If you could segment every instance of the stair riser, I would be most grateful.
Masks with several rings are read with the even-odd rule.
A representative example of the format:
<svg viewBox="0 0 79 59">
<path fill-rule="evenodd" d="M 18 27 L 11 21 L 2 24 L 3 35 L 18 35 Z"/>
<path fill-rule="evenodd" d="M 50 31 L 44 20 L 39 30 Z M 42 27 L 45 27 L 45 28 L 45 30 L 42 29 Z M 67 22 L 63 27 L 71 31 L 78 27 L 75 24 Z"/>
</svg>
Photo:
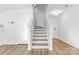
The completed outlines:
<svg viewBox="0 0 79 59">
<path fill-rule="evenodd" d="M 44 44 L 40 43 L 32 43 L 33 46 L 48 46 L 48 43 L 42 43 Z"/>
<path fill-rule="evenodd" d="M 43 35 L 44 36 L 47 34 L 35 34 L 33 35 L 42 36 Z"/>
<path fill-rule="evenodd" d="M 49 42 L 47 41 L 32 41 L 32 43 L 38 43 L 43 44 L 44 42 L 44 44 Z"/>
<path fill-rule="evenodd" d="M 36 31 L 46 31 L 44 30 L 33 30 Z"/>
<path fill-rule="evenodd" d="M 33 29 L 36 30 L 46 30 L 44 29 Z"/>
<path fill-rule="evenodd" d="M 36 32 L 45 32 L 45 29 L 44 31 L 42 30 L 33 30 Z"/>
<path fill-rule="evenodd" d="M 34 34 L 46 34 L 46 32 L 34 32 Z"/>
<path fill-rule="evenodd" d="M 47 39 L 47 37 L 33 37 L 33 39 Z"/>
</svg>

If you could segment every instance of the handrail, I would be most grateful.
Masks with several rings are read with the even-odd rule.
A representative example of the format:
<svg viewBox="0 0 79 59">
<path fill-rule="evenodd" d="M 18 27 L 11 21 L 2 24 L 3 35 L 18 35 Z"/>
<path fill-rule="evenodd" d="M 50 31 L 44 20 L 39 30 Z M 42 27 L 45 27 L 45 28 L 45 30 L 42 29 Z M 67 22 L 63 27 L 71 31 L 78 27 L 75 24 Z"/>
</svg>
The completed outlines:
<svg viewBox="0 0 79 59">
<path fill-rule="evenodd" d="M 50 25 L 48 21 L 46 21 L 46 28 L 48 40 L 49 48 L 49 50 L 52 50 L 52 38 L 53 34 L 52 36 L 53 32 L 52 27 Z"/>
<path fill-rule="evenodd" d="M 32 19 L 29 24 L 28 27 L 29 31 L 28 34 L 29 32 L 29 37 L 28 42 L 29 40 L 28 46 L 28 50 L 31 50 L 32 46 L 32 42 L 33 36 L 34 24 L 34 20 Z"/>
<path fill-rule="evenodd" d="M 32 42 L 33 36 L 34 24 L 34 6 L 32 4 L 33 10 L 33 17 L 31 21 L 30 21 L 28 26 L 29 30 L 30 37 L 28 47 L 31 51 L 32 46 Z"/>
</svg>

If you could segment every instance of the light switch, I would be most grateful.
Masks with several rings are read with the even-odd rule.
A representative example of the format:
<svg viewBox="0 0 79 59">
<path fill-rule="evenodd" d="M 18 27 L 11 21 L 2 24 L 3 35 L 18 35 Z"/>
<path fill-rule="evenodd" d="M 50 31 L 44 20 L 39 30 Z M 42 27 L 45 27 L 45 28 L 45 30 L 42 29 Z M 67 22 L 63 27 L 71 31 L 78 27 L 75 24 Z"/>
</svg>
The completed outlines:
<svg viewBox="0 0 79 59">
<path fill-rule="evenodd" d="M 56 30 L 56 27 L 54 27 L 54 30 Z"/>
</svg>

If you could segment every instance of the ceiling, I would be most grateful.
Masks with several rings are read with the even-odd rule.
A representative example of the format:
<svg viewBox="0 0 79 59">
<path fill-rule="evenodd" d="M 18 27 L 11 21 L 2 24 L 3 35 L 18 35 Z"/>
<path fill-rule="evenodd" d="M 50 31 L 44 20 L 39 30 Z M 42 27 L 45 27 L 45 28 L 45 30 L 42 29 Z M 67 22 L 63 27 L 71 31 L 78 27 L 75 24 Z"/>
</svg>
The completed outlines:
<svg viewBox="0 0 79 59">
<path fill-rule="evenodd" d="M 60 9 L 64 12 L 73 5 L 71 4 L 48 4 L 47 13 L 49 16 L 49 12 L 50 13 L 54 10 L 60 10 Z"/>
<path fill-rule="evenodd" d="M 0 4 L 0 9 L 27 9 L 32 8 L 32 6 L 31 8 L 32 4 Z"/>
<path fill-rule="evenodd" d="M 31 8 L 32 4 L 0 4 L 0 9 L 3 9 L 1 8 L 6 9 L 22 9 L 26 8 L 28 8 L 26 9 Z M 48 6 L 47 8 L 46 6 L 47 10 L 48 10 L 61 9 L 66 7 L 66 5 L 68 4 L 48 4 Z M 44 8 L 47 4 L 37 4 L 37 6 L 42 6 Z M 70 5 L 67 6 L 68 8 Z"/>
<path fill-rule="evenodd" d="M 54 10 L 56 10 L 56 9 L 62 9 L 63 11 L 65 11 L 73 5 L 69 5 L 69 4 L 37 4 L 37 9 L 39 6 L 40 10 L 43 10 L 44 11 L 47 10 L 47 14 L 48 14 Z M 6 10 L 6 9 L 32 9 L 32 4 L 0 4 L 0 12 L 1 10 Z M 44 10 L 44 9 L 46 9 Z"/>
<path fill-rule="evenodd" d="M 48 4 L 48 9 L 56 9 L 65 8 L 65 5 L 67 4 Z"/>
</svg>

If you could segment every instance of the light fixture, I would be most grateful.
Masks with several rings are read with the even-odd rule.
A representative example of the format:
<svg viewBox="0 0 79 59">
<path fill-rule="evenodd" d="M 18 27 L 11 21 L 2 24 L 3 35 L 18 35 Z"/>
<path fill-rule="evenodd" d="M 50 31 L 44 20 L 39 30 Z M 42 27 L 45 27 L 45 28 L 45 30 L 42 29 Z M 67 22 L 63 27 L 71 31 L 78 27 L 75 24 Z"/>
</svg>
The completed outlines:
<svg viewBox="0 0 79 59">
<path fill-rule="evenodd" d="M 52 14 L 56 16 L 62 13 L 63 11 L 60 9 L 56 10 L 54 10 L 49 14 Z"/>
<path fill-rule="evenodd" d="M 35 7 L 37 4 L 34 4 Z"/>
</svg>

